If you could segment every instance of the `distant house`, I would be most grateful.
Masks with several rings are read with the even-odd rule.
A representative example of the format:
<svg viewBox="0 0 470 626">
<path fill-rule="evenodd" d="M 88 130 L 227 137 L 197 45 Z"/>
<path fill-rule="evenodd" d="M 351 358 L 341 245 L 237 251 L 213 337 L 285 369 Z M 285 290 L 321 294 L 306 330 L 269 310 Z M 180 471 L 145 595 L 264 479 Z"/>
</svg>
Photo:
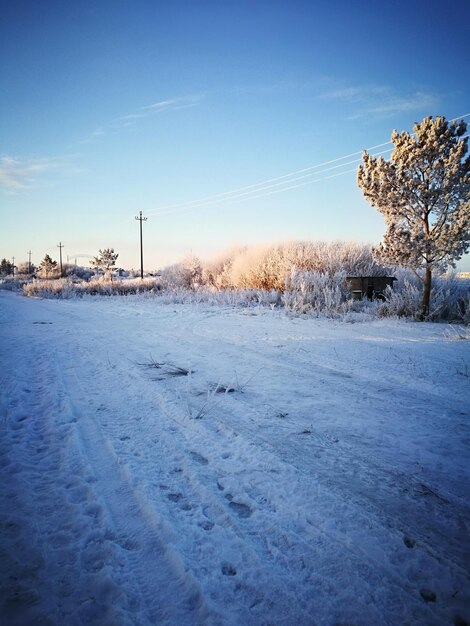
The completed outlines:
<svg viewBox="0 0 470 626">
<path fill-rule="evenodd" d="M 379 276 L 347 276 L 346 281 L 348 287 L 355 299 L 361 300 L 365 297 L 371 300 L 375 298 L 383 300 L 386 287 L 393 288 L 393 283 L 397 280 L 395 277 Z"/>
</svg>

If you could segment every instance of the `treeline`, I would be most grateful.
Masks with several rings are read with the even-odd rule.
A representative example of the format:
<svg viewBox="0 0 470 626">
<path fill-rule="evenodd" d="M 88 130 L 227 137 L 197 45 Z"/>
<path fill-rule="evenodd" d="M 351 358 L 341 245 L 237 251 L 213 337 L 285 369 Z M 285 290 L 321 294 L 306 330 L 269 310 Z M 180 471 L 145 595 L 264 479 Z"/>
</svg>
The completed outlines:
<svg viewBox="0 0 470 626">
<path fill-rule="evenodd" d="M 205 303 L 210 305 L 255 306 L 278 308 L 300 314 L 321 315 L 353 319 L 364 315 L 377 317 L 394 316 L 419 317 L 422 293 L 422 282 L 412 270 L 381 265 L 375 261 L 369 246 L 353 243 L 291 242 L 274 245 L 243 247 L 230 250 L 209 261 L 203 261 L 193 256 L 165 268 L 155 276 L 142 280 L 129 277 L 113 277 L 105 274 L 97 275 L 90 270 L 70 267 L 73 272 L 66 278 L 50 280 L 29 280 L 18 284 L 26 295 L 53 298 L 70 298 L 91 295 L 117 296 L 139 294 L 157 298 L 161 303 Z M 460 279 L 454 274 L 448 273 L 434 277 L 432 303 L 427 319 L 436 321 L 443 320 L 470 323 L 470 280 Z M 385 276 L 393 276 L 397 279 L 393 289 L 386 288 L 383 301 L 356 300 L 348 287 L 346 276 Z"/>
<path fill-rule="evenodd" d="M 299 272 L 314 272 L 331 276 L 340 272 L 350 275 L 373 276 L 386 274 L 390 269 L 379 264 L 373 259 L 370 246 L 348 242 L 314 242 L 300 241 L 261 246 L 248 246 L 232 249 L 223 253 L 213 260 L 203 261 L 192 255 L 181 262 L 167 267 L 161 273 L 161 281 L 164 288 L 175 288 L 196 289 L 203 287 L 218 289 L 252 289 L 285 291 L 291 287 L 293 270 L 298 277 Z"/>
</svg>

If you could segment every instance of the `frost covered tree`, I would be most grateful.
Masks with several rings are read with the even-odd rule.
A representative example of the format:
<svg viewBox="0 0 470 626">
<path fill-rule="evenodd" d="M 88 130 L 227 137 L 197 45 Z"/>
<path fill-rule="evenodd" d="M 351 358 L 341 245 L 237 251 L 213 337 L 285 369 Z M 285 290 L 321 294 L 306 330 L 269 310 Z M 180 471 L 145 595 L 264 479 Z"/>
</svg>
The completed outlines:
<svg viewBox="0 0 470 626">
<path fill-rule="evenodd" d="M 32 274 L 35 272 L 35 268 L 34 264 L 27 262 L 23 262 L 19 264 L 18 269 L 18 273 L 21 275 L 25 275 Z"/>
<path fill-rule="evenodd" d="M 197 256 L 190 255 L 182 262 L 174 264 L 163 269 L 161 275 L 163 285 L 168 288 L 179 288 L 195 290 L 203 285 L 203 281 L 202 274 L 203 272 L 201 263 Z"/>
<path fill-rule="evenodd" d="M 202 265 L 200 260 L 196 255 L 190 254 L 183 262 L 183 267 L 187 274 L 189 283 L 189 287 L 192 289 L 196 289 L 201 286 L 203 281 L 202 278 Z"/>
<path fill-rule="evenodd" d="M 3 258 L 0 263 L 0 274 L 6 276 L 14 273 L 14 268 L 13 264 L 9 261 L 6 260 L 8 259 Z"/>
<path fill-rule="evenodd" d="M 39 266 L 38 271 L 39 276 L 43 278 L 49 278 L 54 276 L 57 272 L 57 261 L 53 260 L 47 253 Z"/>
<path fill-rule="evenodd" d="M 468 149 L 468 138 L 464 137 L 467 126 L 463 120 L 450 122 L 441 116 L 424 118 L 422 122 L 414 124 L 414 134 L 393 131 L 391 138 L 394 148 L 389 161 L 364 153 L 358 172 L 357 181 L 365 197 L 384 217 L 387 229 L 380 245 L 374 251 L 378 258 L 387 263 L 398 264 L 413 269 L 423 283 L 421 319 L 425 318 L 429 311 L 433 271 L 443 269 L 449 265 L 454 266 L 470 246 L 470 176 L 470 157 L 464 158 Z"/>
<path fill-rule="evenodd" d="M 110 248 L 102 250 L 100 248 L 98 255 L 90 261 L 93 266 L 97 268 L 102 269 L 104 273 L 106 278 L 112 278 L 112 271 L 116 266 L 116 262 L 119 254 L 114 252 L 114 248 Z"/>
</svg>

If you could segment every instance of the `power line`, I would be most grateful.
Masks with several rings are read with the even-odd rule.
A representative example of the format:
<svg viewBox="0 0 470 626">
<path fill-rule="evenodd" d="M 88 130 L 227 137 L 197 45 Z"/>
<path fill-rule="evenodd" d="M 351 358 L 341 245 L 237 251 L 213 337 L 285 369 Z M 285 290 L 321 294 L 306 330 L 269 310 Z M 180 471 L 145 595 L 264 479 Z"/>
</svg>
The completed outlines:
<svg viewBox="0 0 470 626">
<path fill-rule="evenodd" d="M 259 187 L 250 191 L 241 192 L 225 198 L 224 199 L 214 198 L 205 202 L 201 201 L 197 206 L 194 202 L 192 206 L 186 205 L 181 205 L 181 208 L 176 208 L 172 210 L 161 210 L 157 215 L 165 215 L 183 212 L 197 208 L 201 208 L 215 203 L 222 204 L 226 204 L 236 200 L 244 201 L 259 198 L 265 196 L 283 192 L 292 189 L 335 177 L 356 171 L 357 169 L 341 172 L 332 176 L 329 175 L 302 183 L 297 185 L 291 185 L 291 183 L 325 173 L 336 169 L 345 167 L 352 164 L 359 163 L 361 159 L 356 159 L 331 167 L 320 170 L 321 171 L 294 177 L 285 181 Z M 378 156 L 386 153 L 391 152 L 392 148 L 375 153 L 373 156 Z M 260 193 L 279 186 L 283 187 L 268 193 Z"/>
<path fill-rule="evenodd" d="M 281 189 L 265 192 L 267 193 L 261 193 L 243 198 L 228 198 L 221 202 L 224 205 L 252 200 L 264 197 L 291 190 L 312 184 L 321 182 L 344 175 L 357 172 L 357 168 L 346 170 L 346 171 L 310 180 L 294 185 L 290 185 Z M 195 208 L 202 208 L 210 205 L 208 204 L 210 203 L 199 206 L 201 207 L 185 207 L 171 211 L 159 213 L 159 215 L 170 215 L 189 211 Z"/>
<path fill-rule="evenodd" d="M 347 174 L 354 173 L 358 170 L 355 168 L 346 171 L 323 177 L 319 179 L 310 180 L 303 183 L 298 184 L 286 187 L 280 190 L 276 190 L 247 198 L 245 199 L 250 200 L 259 198 L 294 189 L 326 180 L 338 177 Z"/>
<path fill-rule="evenodd" d="M 226 204 L 236 200 L 243 201 L 272 195 L 339 176 L 345 174 L 351 173 L 357 170 L 351 170 L 294 185 L 290 183 L 313 176 L 316 176 L 335 169 L 359 162 L 361 159 L 356 159 L 333 167 L 325 168 L 325 166 L 359 155 L 365 151 L 369 152 L 378 148 L 393 144 L 389 141 L 327 161 L 300 169 L 281 176 L 276 177 L 228 191 L 208 196 L 195 200 L 182 203 L 163 206 L 148 212 L 152 214 L 165 215 L 189 211 L 216 203 Z M 376 153 L 371 156 L 378 156 L 392 151 L 393 147 Z M 450 122 L 466 118 L 470 113 L 454 118 Z M 275 187 L 282 187 L 267 193 L 259 193 Z M 312 171 L 322 168 L 318 171 Z M 468 137 L 466 134 L 463 138 Z"/>
<path fill-rule="evenodd" d="M 225 192 L 220 193 L 183 203 L 163 206 L 148 212 L 150 213 L 154 213 L 170 209 L 195 205 L 209 201 L 216 200 L 222 197 L 231 195 L 251 189 L 255 192 L 260 190 L 255 187 L 261 187 L 269 183 L 277 181 L 309 171 L 329 165 L 348 158 L 362 154 L 363 150 L 314 165 L 297 170 L 284 175 L 265 180 L 257 183 L 241 187 Z M 365 149 L 368 150 L 373 150 L 390 144 L 390 141 Z"/>
</svg>

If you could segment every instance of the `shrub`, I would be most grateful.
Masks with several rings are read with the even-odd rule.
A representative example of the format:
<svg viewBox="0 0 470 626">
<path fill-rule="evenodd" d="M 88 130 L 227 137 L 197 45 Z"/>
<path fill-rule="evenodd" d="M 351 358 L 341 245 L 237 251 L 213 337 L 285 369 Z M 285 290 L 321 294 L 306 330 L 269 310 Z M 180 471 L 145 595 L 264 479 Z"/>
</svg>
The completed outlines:
<svg viewBox="0 0 470 626">
<path fill-rule="evenodd" d="M 22 279 L 18 279 L 11 277 L 4 277 L 0 279 L 0 289 L 11 291 L 20 291 L 23 287 L 26 281 Z"/>
<path fill-rule="evenodd" d="M 294 267 L 287 282 L 288 287 L 283 295 L 283 302 L 286 308 L 293 311 L 304 313 L 310 312 L 331 314 L 347 312 L 348 308 L 347 304 L 350 294 L 345 285 L 346 272 L 337 272 L 330 274 L 314 271 L 301 271 Z"/>
<path fill-rule="evenodd" d="M 55 280 L 49 280 L 35 281 L 25 285 L 23 291 L 25 295 L 46 298 L 58 298 L 62 299 L 78 297 L 85 295 L 99 295 L 104 296 L 125 295 L 129 295 L 147 292 L 154 292 L 159 290 L 160 286 L 155 279 L 149 279 L 145 280 L 135 279 L 109 282 L 104 280 L 94 280 L 87 282 L 83 281 L 75 282 L 69 279 L 59 279 Z"/>
<path fill-rule="evenodd" d="M 202 281 L 205 286 L 213 286 L 220 289 L 234 288 L 239 289 L 278 290 L 283 292 L 293 267 L 303 271 L 312 271 L 329 275 L 343 271 L 348 274 L 363 275 L 379 275 L 387 272 L 384 267 L 374 262 L 369 246 L 361 244 L 340 242 L 306 242 L 298 241 L 271 245 L 245 247 L 232 250 L 217 259 L 203 266 Z M 184 280 L 166 281 L 170 286 L 178 285 L 183 286 Z M 178 266 L 173 266 L 169 269 L 169 274 L 174 274 Z"/>
<path fill-rule="evenodd" d="M 63 299 L 77 296 L 77 291 L 74 285 L 67 279 L 57 279 L 55 280 L 35 280 L 32 282 L 25 284 L 23 288 L 23 292 L 26 296 L 30 296 L 46 298 L 59 298 Z"/>
<path fill-rule="evenodd" d="M 432 288 L 430 309 L 426 320 L 431 321 L 456 321 L 470 324 L 470 280 L 458 277 L 455 273 L 451 272 L 434 278 Z M 395 274 L 397 281 L 393 289 L 387 288 L 385 295 L 385 302 L 380 304 L 377 311 L 379 316 L 398 316 L 418 318 L 421 314 L 423 285 L 421 280 L 410 270 L 402 269 L 396 269 Z"/>
</svg>

